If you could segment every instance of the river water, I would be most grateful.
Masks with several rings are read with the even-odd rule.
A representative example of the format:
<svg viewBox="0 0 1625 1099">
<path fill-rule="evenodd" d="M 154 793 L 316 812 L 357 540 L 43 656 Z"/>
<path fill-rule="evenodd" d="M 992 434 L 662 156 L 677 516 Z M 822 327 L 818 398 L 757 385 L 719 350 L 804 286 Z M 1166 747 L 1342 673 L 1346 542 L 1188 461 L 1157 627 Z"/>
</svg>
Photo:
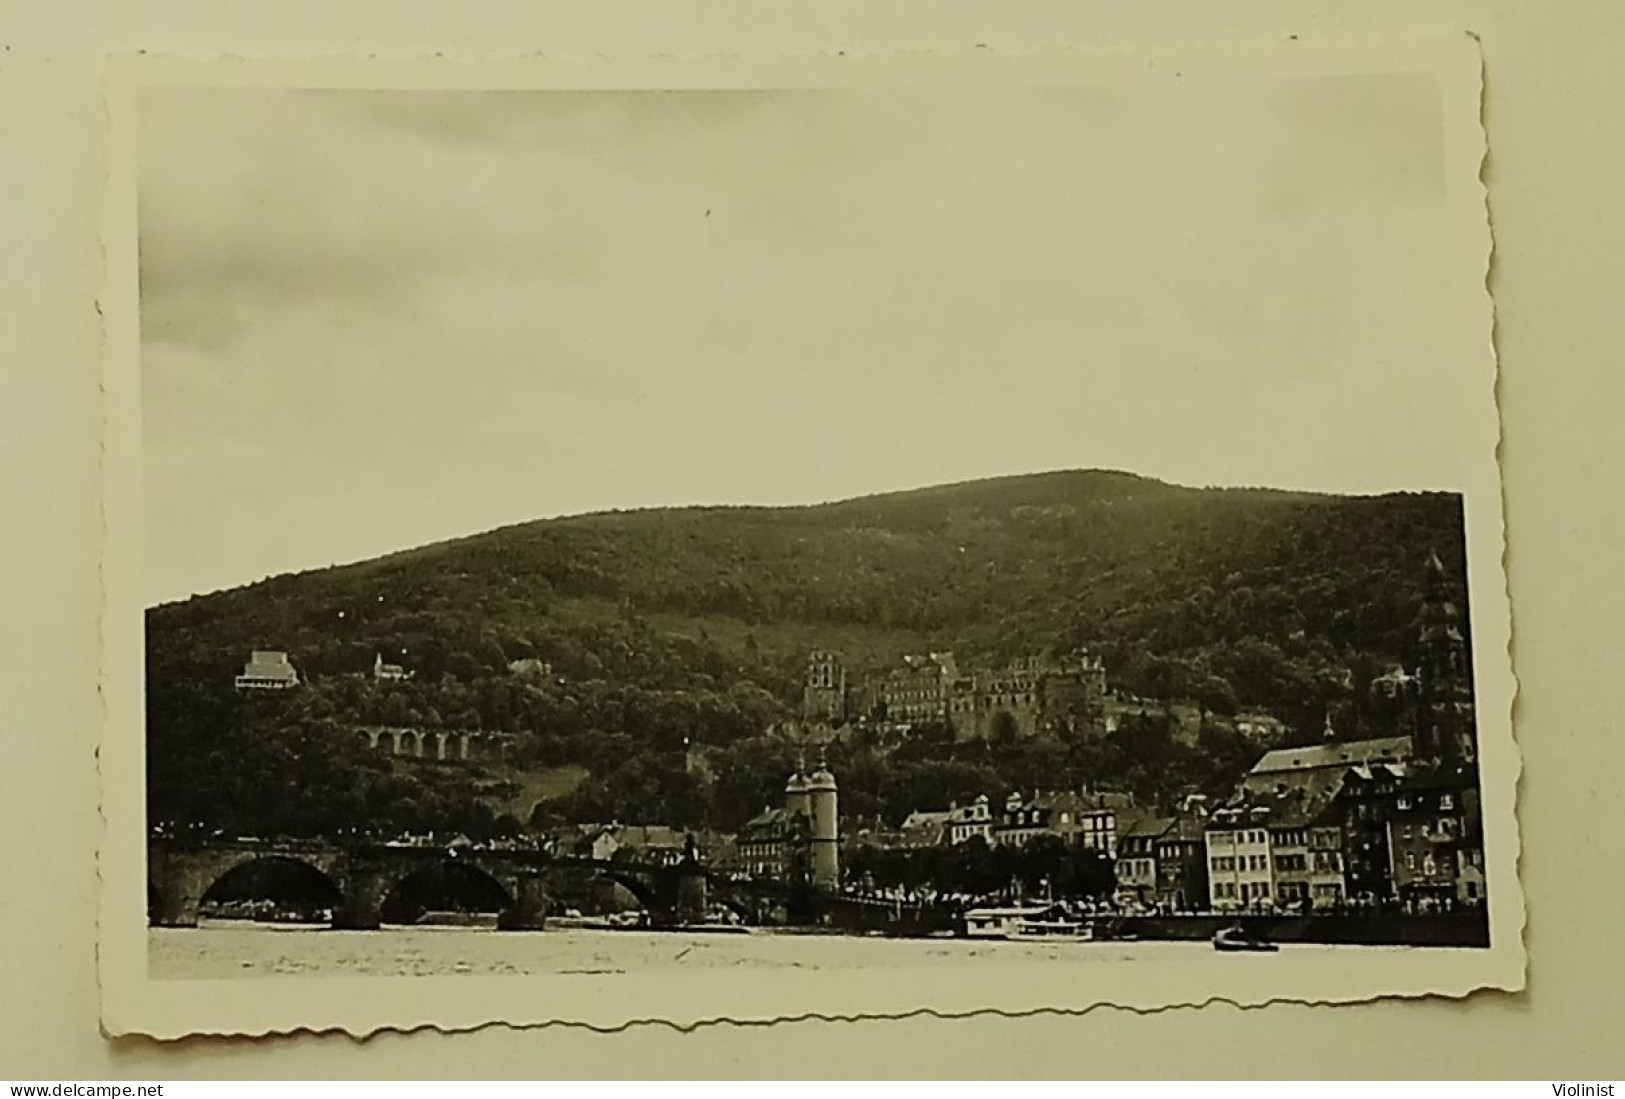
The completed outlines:
<svg viewBox="0 0 1625 1099">
<path fill-rule="evenodd" d="M 749 934 L 551 929 L 540 932 L 499 932 L 482 928 L 404 927 L 354 933 L 315 927 L 233 922 L 209 923 L 194 929 L 150 929 L 148 943 L 149 972 L 153 978 L 190 979 L 295 976 L 418 976 L 649 972 L 667 970 L 731 968 L 774 968 L 841 969 L 975 963 L 979 959 L 1006 962 L 1058 960 L 1115 961 L 1212 957 L 1212 947 L 1202 942 L 1012 942 L 951 939 L 907 939 L 756 930 Z M 1284 950 L 1317 952 L 1325 947 L 1291 946 Z"/>
</svg>

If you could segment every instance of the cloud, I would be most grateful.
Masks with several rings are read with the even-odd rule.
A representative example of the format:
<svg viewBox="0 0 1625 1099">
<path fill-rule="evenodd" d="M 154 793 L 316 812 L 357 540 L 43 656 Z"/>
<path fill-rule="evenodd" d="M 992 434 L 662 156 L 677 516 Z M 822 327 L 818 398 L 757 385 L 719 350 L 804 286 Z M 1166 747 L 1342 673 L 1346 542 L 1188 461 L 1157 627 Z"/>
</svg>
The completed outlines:
<svg viewBox="0 0 1625 1099">
<path fill-rule="evenodd" d="M 168 595 L 547 514 L 668 502 L 788 502 L 1033 468 L 1107 464 L 1202 480 L 1276 481 L 1291 461 L 1233 440 L 1269 438 L 1317 459 L 1366 445 L 1380 408 L 1354 381 L 1361 363 L 1441 353 L 1410 270 L 1437 245 L 1436 92 L 1403 80 L 1261 90 L 1255 86 L 854 91 L 445 93 L 164 90 L 142 102 L 140 217 L 144 370 L 155 594 Z M 1301 389 L 1303 417 L 1329 419 L 1310 431 L 1273 422 L 1263 393 Z M 1124 394 L 1156 393 L 1154 410 L 1124 407 Z M 1397 475 L 1368 461 L 1350 468 L 1377 482 Z M 1420 428 L 1383 407 L 1383 430 Z M 1209 456 L 1181 469 L 1172 454 Z"/>
</svg>

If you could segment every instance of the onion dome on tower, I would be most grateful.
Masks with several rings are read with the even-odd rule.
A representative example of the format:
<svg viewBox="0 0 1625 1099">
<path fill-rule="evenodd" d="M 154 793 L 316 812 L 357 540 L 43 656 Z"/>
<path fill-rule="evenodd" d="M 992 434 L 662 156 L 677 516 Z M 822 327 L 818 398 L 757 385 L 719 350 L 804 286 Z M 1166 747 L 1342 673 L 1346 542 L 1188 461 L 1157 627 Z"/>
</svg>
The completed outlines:
<svg viewBox="0 0 1625 1099">
<path fill-rule="evenodd" d="M 785 789 L 785 808 L 788 815 L 793 817 L 799 814 L 808 818 L 810 823 L 812 815 L 812 803 L 809 791 L 809 782 L 805 775 L 805 762 L 799 759 L 797 767 L 788 780 Z"/>
<path fill-rule="evenodd" d="M 813 881 L 819 889 L 834 889 L 839 887 L 839 880 L 837 783 L 834 776 L 821 756 L 819 767 L 807 780 L 807 790 L 811 805 Z"/>
</svg>

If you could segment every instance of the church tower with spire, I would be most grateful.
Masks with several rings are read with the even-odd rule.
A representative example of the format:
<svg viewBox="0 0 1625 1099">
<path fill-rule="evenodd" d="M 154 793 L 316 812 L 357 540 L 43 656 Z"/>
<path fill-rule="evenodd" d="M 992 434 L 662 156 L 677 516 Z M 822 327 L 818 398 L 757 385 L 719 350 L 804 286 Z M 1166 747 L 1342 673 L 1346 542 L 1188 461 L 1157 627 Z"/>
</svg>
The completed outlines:
<svg viewBox="0 0 1625 1099">
<path fill-rule="evenodd" d="M 1418 666 L 1419 710 L 1416 716 L 1415 758 L 1442 766 L 1474 762 L 1476 737 L 1473 707 L 1472 671 L 1461 611 L 1454 598 L 1445 567 L 1436 552 L 1431 554 L 1426 564 L 1426 589 L 1418 621 Z"/>
</svg>

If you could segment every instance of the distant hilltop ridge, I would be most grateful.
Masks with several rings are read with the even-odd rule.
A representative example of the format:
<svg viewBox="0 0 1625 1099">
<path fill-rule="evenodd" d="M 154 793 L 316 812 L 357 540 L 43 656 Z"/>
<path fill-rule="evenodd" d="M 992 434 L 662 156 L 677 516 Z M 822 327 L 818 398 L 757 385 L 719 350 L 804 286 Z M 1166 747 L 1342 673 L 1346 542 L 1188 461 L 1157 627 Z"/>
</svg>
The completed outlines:
<svg viewBox="0 0 1625 1099">
<path fill-rule="evenodd" d="M 396 550 L 366 560 L 307 569 L 155 604 L 150 609 L 212 597 L 297 575 L 358 568 L 556 524 L 586 524 L 626 517 L 705 514 L 825 515 L 856 522 L 874 513 L 893 520 L 938 508 L 977 508 L 1002 504 L 1012 507 L 1052 507 L 1194 493 L 1239 495 L 1280 500 L 1375 499 L 1421 495 L 1456 499 L 1455 494 L 1410 490 L 1376 494 L 1343 494 L 1265 486 L 1192 486 L 1119 470 L 1103 469 L 1073 469 L 1034 473 L 1005 475 L 869 493 L 826 501 L 793 504 L 701 503 L 594 510 L 503 525 L 480 532 Z"/>
<path fill-rule="evenodd" d="M 351 564 L 284 576 L 148 610 L 150 673 L 157 679 L 217 669 L 229 681 L 251 649 L 286 650 L 304 675 L 366 670 L 380 651 L 394 653 L 421 683 L 539 656 L 572 681 L 607 680 L 664 689 L 752 684 L 798 709 L 808 652 L 836 649 L 857 672 L 878 671 L 910 652 L 953 651 L 993 666 L 1037 652 L 1088 649 L 1105 657 L 1122 687 L 1135 695 L 1217 697 L 1278 712 L 1322 707 L 1343 681 L 1409 662 L 1425 558 L 1436 552 L 1459 588 L 1465 581 L 1461 500 L 1454 494 L 1421 492 L 1352 497 L 1272 489 L 1190 488 L 1118 471 L 1079 470 L 990 478 L 809 505 L 656 508 L 538 520 Z"/>
<path fill-rule="evenodd" d="M 524 529 L 542 523 L 590 521 L 607 517 L 676 513 L 849 513 L 860 516 L 871 507 L 928 508 L 934 506 L 961 507 L 1003 503 L 1012 506 L 1042 506 L 1087 500 L 1130 499 L 1151 494 L 1197 492 L 1258 494 L 1306 499 L 1336 497 L 1337 494 L 1263 486 L 1225 487 L 1190 486 L 1125 471 L 1104 469 L 1078 469 L 1003 475 L 867 493 L 830 500 L 783 504 L 743 503 L 695 503 L 675 505 L 602 509 L 502 526 L 486 532 L 432 544 L 447 545 L 488 534 Z"/>
</svg>

